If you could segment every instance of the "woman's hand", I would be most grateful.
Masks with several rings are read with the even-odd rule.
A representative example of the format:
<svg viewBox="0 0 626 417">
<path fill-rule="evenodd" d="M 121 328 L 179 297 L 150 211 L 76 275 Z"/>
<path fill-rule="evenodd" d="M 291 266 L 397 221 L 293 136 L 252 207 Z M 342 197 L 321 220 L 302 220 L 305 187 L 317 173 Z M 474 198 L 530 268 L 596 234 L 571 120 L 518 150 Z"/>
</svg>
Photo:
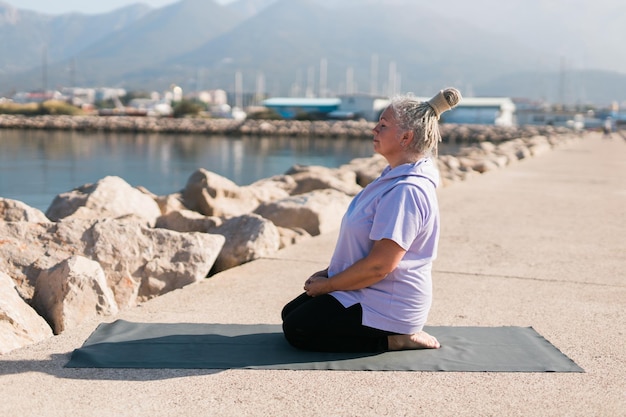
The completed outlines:
<svg viewBox="0 0 626 417">
<path fill-rule="evenodd" d="M 318 271 L 306 280 L 304 287 L 306 294 L 313 297 L 336 291 L 346 291 L 362 289 L 370 286 L 382 280 L 392 271 L 396 268 L 406 253 L 406 251 L 396 243 L 389 239 L 383 239 L 375 242 L 369 254 L 364 258 L 358 261 L 343 271 L 328 279 L 328 270 Z"/>
<path fill-rule="evenodd" d="M 319 275 L 315 274 L 309 278 L 305 281 L 304 288 L 306 294 L 312 297 L 322 295 L 328 293 L 332 291 L 329 284 L 329 280 L 327 276 Z"/>
</svg>

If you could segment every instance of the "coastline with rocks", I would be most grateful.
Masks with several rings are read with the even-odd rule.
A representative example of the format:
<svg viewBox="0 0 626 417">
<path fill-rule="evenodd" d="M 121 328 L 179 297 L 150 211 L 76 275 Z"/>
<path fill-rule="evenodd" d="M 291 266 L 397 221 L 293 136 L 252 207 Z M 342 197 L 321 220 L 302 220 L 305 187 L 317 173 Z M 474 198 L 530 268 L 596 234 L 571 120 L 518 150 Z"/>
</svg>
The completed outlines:
<svg viewBox="0 0 626 417">
<path fill-rule="evenodd" d="M 55 115 L 32 116 L 0 114 L 0 129 L 30 129 L 53 130 L 118 132 L 178 134 L 207 134 L 273 136 L 295 136 L 342 137 L 369 138 L 376 123 L 362 120 L 307 121 L 303 120 L 259 120 L 247 119 L 242 121 L 222 118 L 180 118 L 158 117 L 105 116 L 77 116 Z M 524 126 L 508 127 L 488 125 L 456 125 L 443 123 L 440 127 L 444 142 L 465 144 L 488 141 L 496 143 L 518 138 L 523 138 L 541 135 L 546 136 L 570 134 L 573 129 L 553 126 Z"/>
<path fill-rule="evenodd" d="M 308 238 L 336 230 L 352 197 L 378 176 L 387 162 L 377 155 L 367 158 L 358 158 L 338 168 L 297 165 L 284 174 L 260 180 L 248 186 L 239 186 L 228 179 L 204 169 L 192 173 L 184 189 L 165 195 L 155 195 L 145 188 L 131 186 L 120 177 L 106 177 L 93 184 L 85 184 L 57 196 L 45 213 L 19 201 L 0 198 L 0 346 L 0 354 L 40 341 L 99 316 L 108 316 L 171 291 L 200 281 L 218 272 L 261 258 L 271 256 L 279 250 Z M 466 144 L 454 155 L 440 155 L 438 161 L 443 187 L 543 154 L 563 144 L 584 138 L 584 133 L 553 127 L 505 129 L 488 126 L 442 125 L 442 133 L 447 140 Z M 102 118 L 98 120 L 70 117 L 51 118 L 47 116 L 28 118 L 1 116 L 1 128 L 87 129 L 101 124 L 106 129 L 129 129 L 129 124 L 151 123 L 169 134 L 191 128 L 194 133 L 208 133 L 210 121 L 136 118 Z M 212 120 L 222 126 L 222 133 L 260 132 L 264 135 L 319 134 L 319 122 L 241 122 Z M 326 131 L 339 135 L 370 135 L 371 125 L 365 122 L 326 122 Z"/>
</svg>

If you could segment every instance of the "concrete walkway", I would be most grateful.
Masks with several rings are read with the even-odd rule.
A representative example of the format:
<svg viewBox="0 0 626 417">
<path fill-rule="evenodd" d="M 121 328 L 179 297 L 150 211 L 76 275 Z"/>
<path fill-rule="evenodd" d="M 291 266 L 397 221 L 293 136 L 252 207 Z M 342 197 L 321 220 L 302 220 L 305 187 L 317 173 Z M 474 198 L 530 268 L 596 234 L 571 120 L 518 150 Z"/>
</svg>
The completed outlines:
<svg viewBox="0 0 626 417">
<path fill-rule="evenodd" d="M 616 135 L 611 141 L 598 134 L 590 134 L 543 155 L 443 188 L 440 193 L 443 227 L 439 258 L 435 265 L 435 299 L 429 325 L 531 326 L 587 371 L 583 373 L 450 373 L 314 371 L 63 369 L 71 351 L 81 345 L 98 323 L 91 322 L 44 342 L 0 357 L 0 415 L 5 416 L 307 416 L 407 416 L 433 415 L 454 416 L 626 416 L 626 141 Z M 258 260 L 222 273 L 199 284 L 176 291 L 112 318 L 149 322 L 277 323 L 282 305 L 300 292 L 306 275 L 325 267 L 337 236 L 329 233 L 280 252 L 275 258 Z"/>
</svg>

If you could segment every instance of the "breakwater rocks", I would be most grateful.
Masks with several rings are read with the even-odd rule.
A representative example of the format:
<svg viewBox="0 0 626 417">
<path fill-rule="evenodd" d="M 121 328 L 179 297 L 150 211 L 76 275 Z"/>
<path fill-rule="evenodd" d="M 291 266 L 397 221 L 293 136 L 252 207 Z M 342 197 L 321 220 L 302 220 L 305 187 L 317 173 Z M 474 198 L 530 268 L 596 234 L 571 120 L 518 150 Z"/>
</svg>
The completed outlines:
<svg viewBox="0 0 626 417">
<path fill-rule="evenodd" d="M 157 133 L 170 134 L 212 134 L 268 136 L 301 136 L 369 138 L 376 123 L 361 120 L 313 121 L 285 120 L 249 120 L 239 121 L 230 119 L 133 117 L 117 116 L 104 117 L 100 116 L 37 116 L 31 117 L 16 115 L 0 115 L 0 129 L 45 129 L 50 130 Z M 570 133 L 570 129 L 550 126 L 535 126 L 505 127 L 482 125 L 457 125 L 441 124 L 441 130 L 444 141 L 452 143 L 473 143 L 486 141 L 497 143 L 518 138 L 525 138 L 539 135 L 548 136 Z"/>
<path fill-rule="evenodd" d="M 379 175 L 387 162 L 380 156 L 356 159 L 338 168 L 296 165 L 284 174 L 261 180 L 247 186 L 239 186 L 227 179 L 204 169 L 191 173 L 185 188 L 166 195 L 154 195 L 147 189 L 131 186 L 120 177 L 106 177 L 93 184 L 85 184 L 57 196 L 44 213 L 19 201 L 0 198 L 0 354 L 42 340 L 95 317 L 111 315 L 178 288 L 193 284 L 220 271 L 275 253 L 279 249 L 316 235 L 336 230 L 352 197 Z M 477 143 L 463 148 L 455 155 L 441 155 L 438 160 L 443 187 L 540 154 L 572 140 L 580 140 L 581 135 L 567 132 Z"/>
</svg>

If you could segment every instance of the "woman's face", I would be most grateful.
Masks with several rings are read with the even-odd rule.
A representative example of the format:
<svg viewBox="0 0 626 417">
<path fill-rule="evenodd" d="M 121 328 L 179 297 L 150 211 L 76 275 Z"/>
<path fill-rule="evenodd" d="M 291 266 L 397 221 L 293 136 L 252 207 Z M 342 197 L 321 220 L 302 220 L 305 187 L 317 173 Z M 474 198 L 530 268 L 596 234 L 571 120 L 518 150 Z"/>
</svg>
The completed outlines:
<svg viewBox="0 0 626 417">
<path fill-rule="evenodd" d="M 374 138 L 373 136 L 374 151 L 385 157 L 389 163 L 393 165 L 393 161 L 398 159 L 398 157 L 402 155 L 403 151 L 402 140 L 404 132 L 398 127 L 396 119 L 392 109 L 389 106 L 381 115 L 377 124 L 373 130 Z"/>
</svg>

